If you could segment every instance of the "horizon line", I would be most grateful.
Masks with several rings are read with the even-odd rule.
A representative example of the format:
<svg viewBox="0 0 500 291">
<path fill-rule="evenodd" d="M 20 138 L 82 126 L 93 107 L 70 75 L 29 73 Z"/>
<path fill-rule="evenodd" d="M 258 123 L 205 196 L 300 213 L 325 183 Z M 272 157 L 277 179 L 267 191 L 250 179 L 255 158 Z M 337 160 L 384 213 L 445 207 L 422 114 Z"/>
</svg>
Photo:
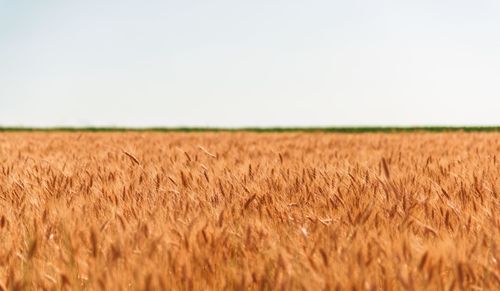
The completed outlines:
<svg viewBox="0 0 500 291">
<path fill-rule="evenodd" d="M 278 126 L 266 127 L 191 127 L 187 126 L 169 127 L 132 127 L 110 126 L 88 126 L 80 127 L 76 126 L 32 127 L 17 126 L 11 127 L 8 126 L 4 127 L 0 126 L 0 132 L 128 132 L 208 132 L 329 132 L 348 133 L 371 132 L 419 132 L 417 131 L 427 132 L 500 132 L 500 126 L 339 126 L 311 127 L 307 126 L 303 127 L 282 127 Z"/>
</svg>

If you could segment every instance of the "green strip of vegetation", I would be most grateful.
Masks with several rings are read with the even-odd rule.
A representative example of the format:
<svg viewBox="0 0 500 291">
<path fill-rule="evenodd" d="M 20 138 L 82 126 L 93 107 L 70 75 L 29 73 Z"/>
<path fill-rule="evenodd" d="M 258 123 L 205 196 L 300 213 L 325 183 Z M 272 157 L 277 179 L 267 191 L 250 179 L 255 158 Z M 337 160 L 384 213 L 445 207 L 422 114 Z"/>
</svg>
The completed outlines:
<svg viewBox="0 0 500 291">
<path fill-rule="evenodd" d="M 47 127 L 43 128 L 29 127 L 0 127 L 0 132 L 320 132 L 343 133 L 362 133 L 385 132 L 391 132 L 395 133 L 404 132 L 500 132 L 500 126 L 486 126 L 464 127 L 427 126 L 426 126 L 422 127 L 254 127 L 232 128 L 189 127 L 175 127 L 170 128 L 166 127 L 136 128 L 112 127 Z"/>
</svg>

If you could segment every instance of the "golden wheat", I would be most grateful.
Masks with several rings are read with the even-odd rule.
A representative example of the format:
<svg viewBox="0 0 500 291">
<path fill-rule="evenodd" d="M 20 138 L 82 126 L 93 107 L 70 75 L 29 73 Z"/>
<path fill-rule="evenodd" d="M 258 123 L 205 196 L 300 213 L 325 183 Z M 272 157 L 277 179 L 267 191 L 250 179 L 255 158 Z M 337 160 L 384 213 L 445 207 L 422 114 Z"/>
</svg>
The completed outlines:
<svg viewBox="0 0 500 291">
<path fill-rule="evenodd" d="M 401 290 L 500 290 L 499 225 L 500 165 L 496 158 L 500 151 L 500 133 L 327 134 L 321 133 L 0 133 L 0 290 L 40 289 L 129 290 Z"/>
</svg>

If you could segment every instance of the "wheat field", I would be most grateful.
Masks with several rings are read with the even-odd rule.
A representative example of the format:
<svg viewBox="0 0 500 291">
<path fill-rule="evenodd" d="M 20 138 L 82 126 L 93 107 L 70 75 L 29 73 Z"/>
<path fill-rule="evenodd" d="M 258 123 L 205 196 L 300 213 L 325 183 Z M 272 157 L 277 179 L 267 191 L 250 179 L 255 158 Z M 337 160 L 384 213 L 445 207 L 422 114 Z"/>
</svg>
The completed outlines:
<svg viewBox="0 0 500 291">
<path fill-rule="evenodd" d="M 218 133 L 112 133 L 17 132 L 0 134 L 0 290 L 382 290 L 500 290 L 500 199 L 500 133 L 367 133 L 363 134 L 222 132 Z"/>
</svg>

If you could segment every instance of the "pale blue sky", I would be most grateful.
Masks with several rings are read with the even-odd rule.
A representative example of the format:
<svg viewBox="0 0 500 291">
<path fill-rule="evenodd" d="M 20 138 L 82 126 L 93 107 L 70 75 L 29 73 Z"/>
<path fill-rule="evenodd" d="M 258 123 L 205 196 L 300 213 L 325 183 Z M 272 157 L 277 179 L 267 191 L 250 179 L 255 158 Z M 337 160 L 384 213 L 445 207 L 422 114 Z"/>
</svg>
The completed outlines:
<svg viewBox="0 0 500 291">
<path fill-rule="evenodd" d="M 336 126 L 349 125 L 500 125 L 500 0 L 342 1 L 235 1 L 54 1 L 0 0 L 0 125 L 53 126 Z"/>
</svg>

